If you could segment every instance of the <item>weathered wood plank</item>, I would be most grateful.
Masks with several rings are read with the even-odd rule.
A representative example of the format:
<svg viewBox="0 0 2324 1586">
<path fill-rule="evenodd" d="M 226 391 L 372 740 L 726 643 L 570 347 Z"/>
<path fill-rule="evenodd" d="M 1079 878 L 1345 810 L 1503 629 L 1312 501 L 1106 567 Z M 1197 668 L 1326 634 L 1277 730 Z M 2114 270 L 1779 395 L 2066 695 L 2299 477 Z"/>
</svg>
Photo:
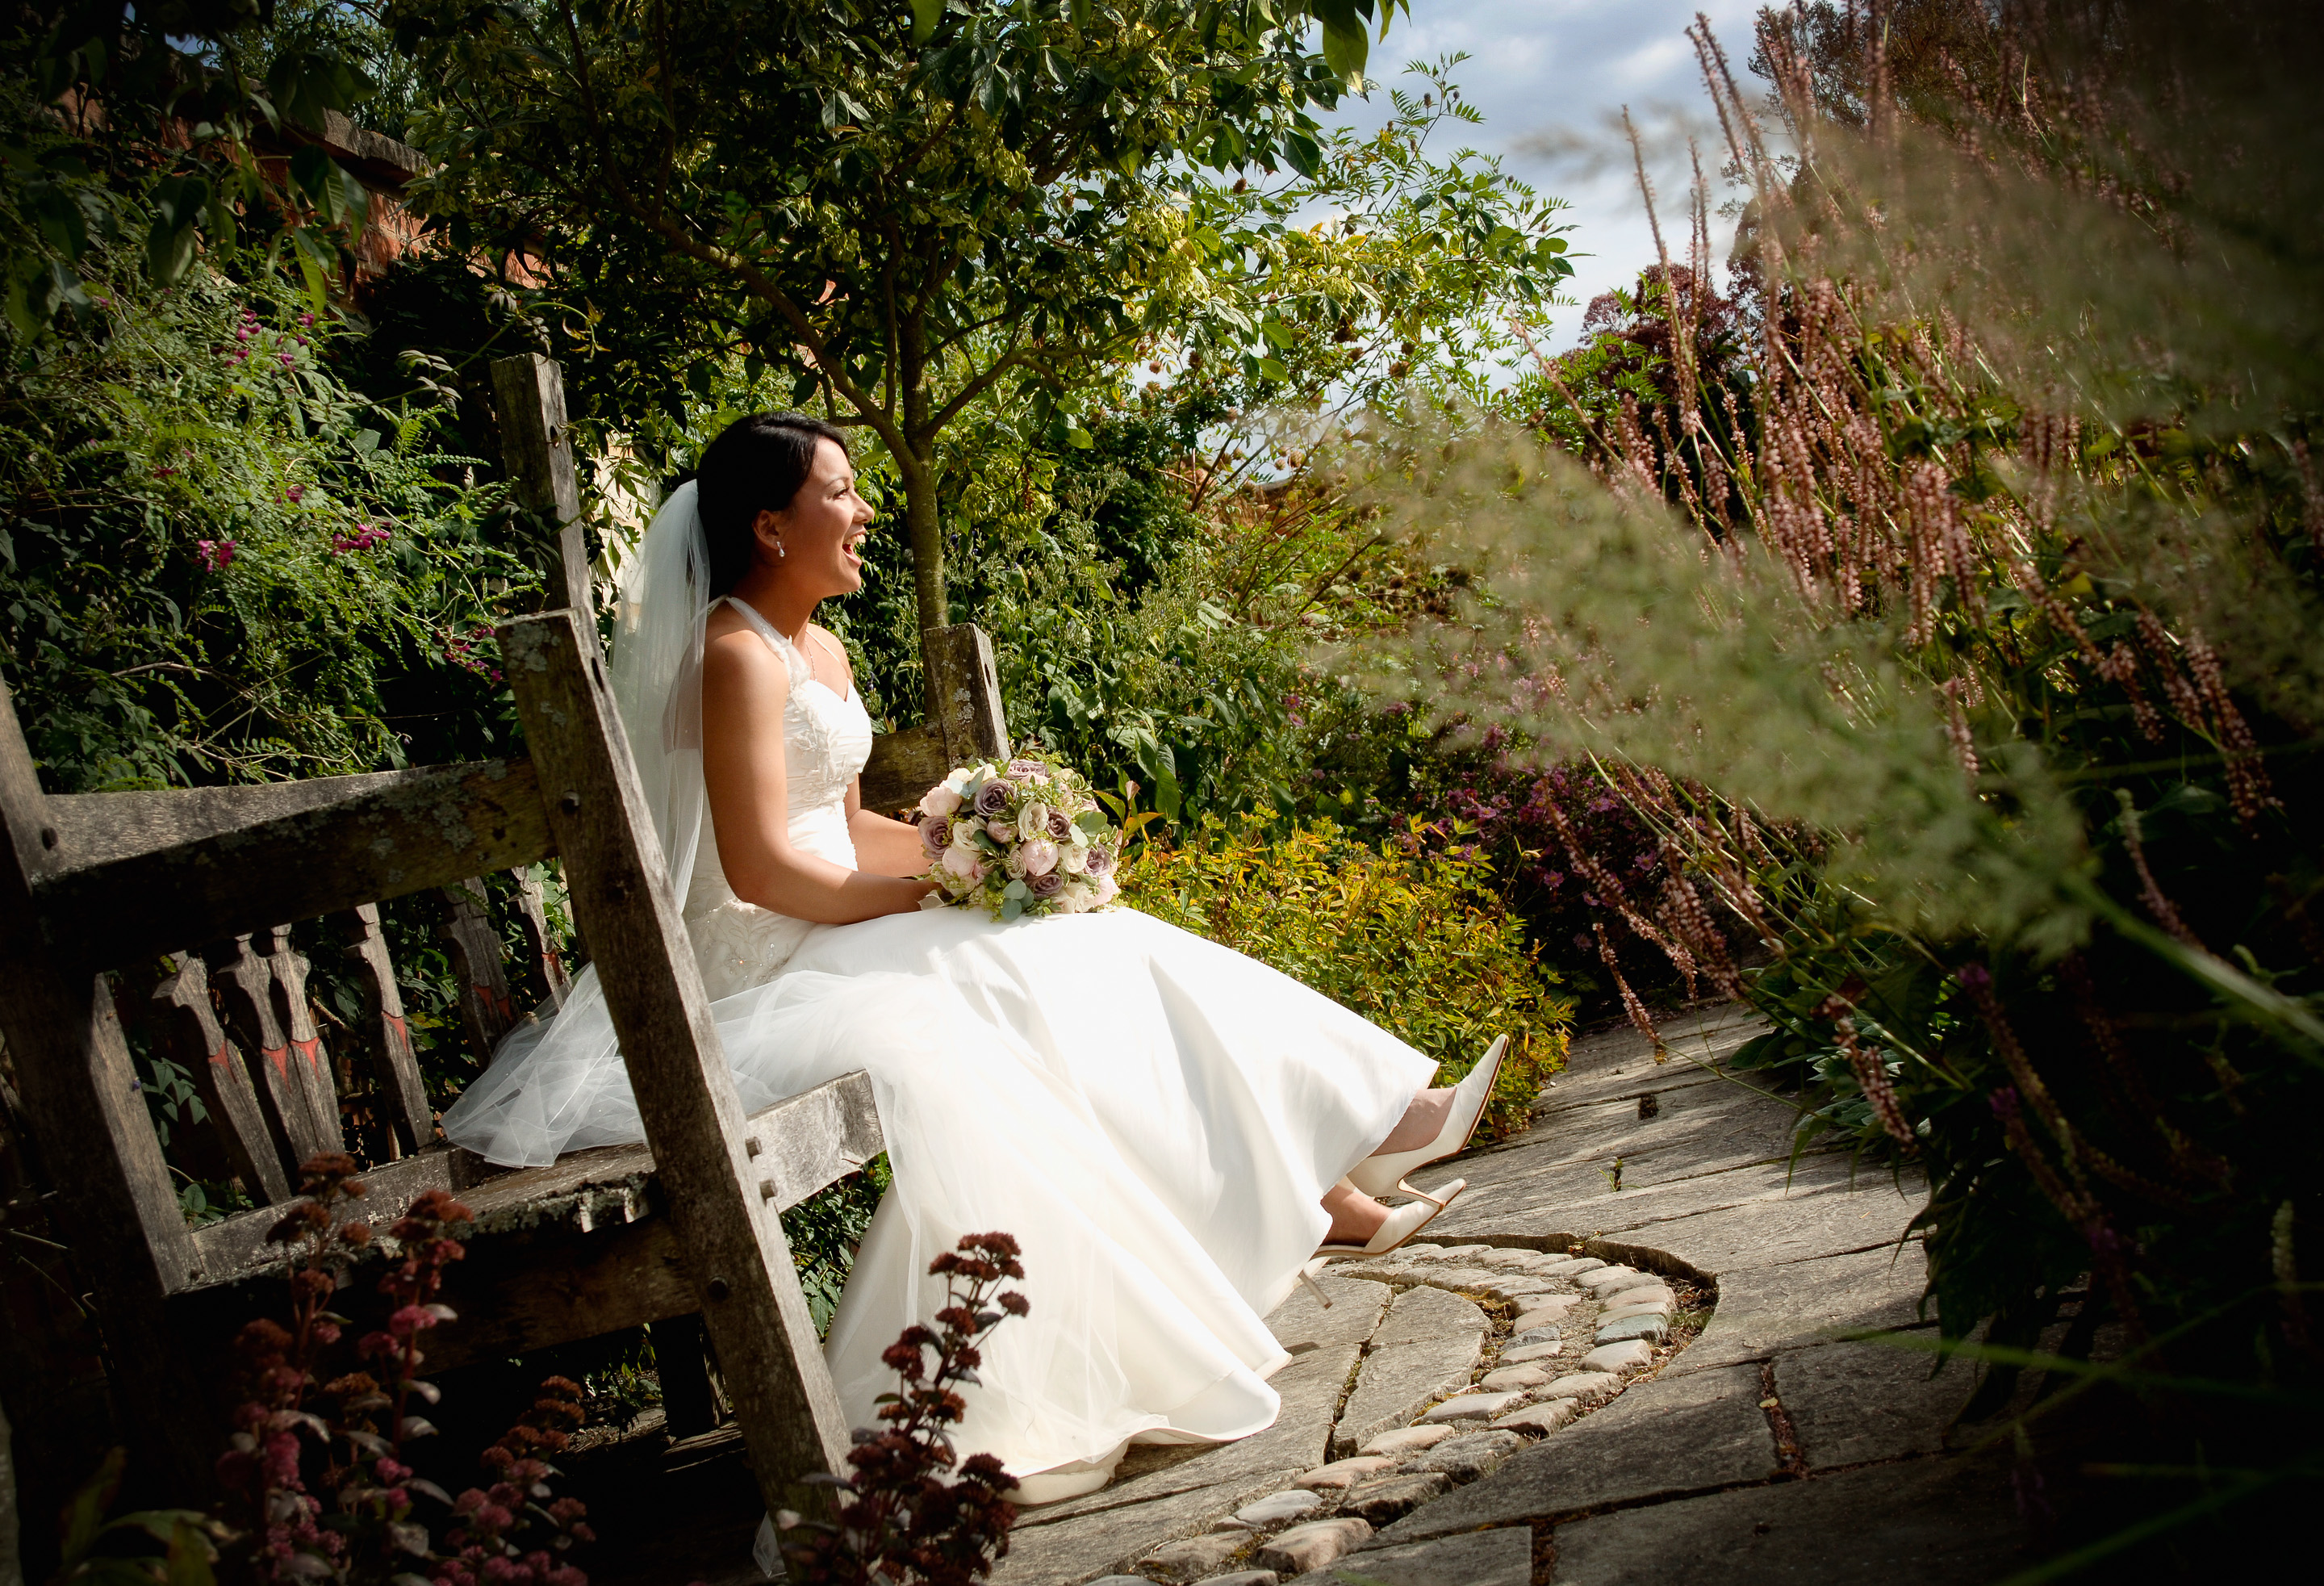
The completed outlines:
<svg viewBox="0 0 2324 1586">
<path fill-rule="evenodd" d="M 746 1145 L 746 1120 L 674 901 L 616 708 L 582 614 L 567 609 L 512 622 L 500 629 L 503 659 L 540 775 L 574 906 L 589 939 L 675 1229 L 685 1251 L 762 1492 L 770 1505 L 824 1513 L 828 1491 L 804 1484 L 805 1476 L 838 1471 L 850 1439 L 775 1209 L 778 1187 Z"/>
<path fill-rule="evenodd" d="M 518 1019 L 503 964 L 502 938 L 489 914 L 484 882 L 474 876 L 440 890 L 447 915 L 438 930 L 449 947 L 452 964 L 460 986 L 460 1009 L 470 1050 L 481 1064 L 489 1064 L 502 1038 Z"/>
<path fill-rule="evenodd" d="M 53 797 L 48 801 L 59 830 L 58 869 L 79 869 L 191 843 L 261 821 L 276 819 L 342 802 L 350 797 L 435 776 L 442 768 L 423 769 L 217 788 L 168 789 Z"/>
<path fill-rule="evenodd" d="M 894 816 L 916 805 L 926 790 L 947 775 L 954 766 L 940 736 L 926 725 L 874 736 L 869 758 L 858 781 L 862 808 Z"/>
<path fill-rule="evenodd" d="M 471 1154 L 442 1146 L 363 1174 L 367 1192 L 350 1213 L 383 1230 L 426 1189 L 443 1188 L 457 1194 L 475 1216 L 466 1240 L 474 1254 L 473 1270 L 496 1274 L 488 1293 L 469 1293 L 458 1328 L 447 1328 L 429 1343 L 430 1369 L 471 1358 L 525 1351 L 699 1309 L 699 1296 L 668 1218 L 650 1150 L 635 1144 L 572 1153 L 544 1167 L 495 1170 Z M 870 1079 L 859 1071 L 763 1109 L 747 1120 L 745 1139 L 757 1140 L 780 1189 L 773 1204 L 784 1210 L 871 1160 L 883 1148 Z M 204 1289 L 227 1293 L 200 1313 L 221 1317 L 220 1342 L 247 1316 L 272 1304 L 282 1274 L 281 1250 L 264 1242 L 280 1210 L 261 1208 L 198 1230 L 193 1236 Z M 615 1242 L 592 1236 L 633 1223 L 644 1232 Z M 583 1271 L 608 1261 L 638 1263 L 635 1273 Z M 535 1269 L 553 1274 L 539 1292 L 525 1292 Z M 506 1252 L 519 1246 L 536 1253 L 521 1260 Z M 346 1286 L 349 1295 L 370 1286 L 359 1277 Z"/>
<path fill-rule="evenodd" d="M 274 955 L 257 953 L 247 934 L 204 949 L 212 982 L 220 994 L 227 1023 L 247 1059 L 263 1114 L 286 1174 L 295 1180 L 299 1166 L 317 1154 L 344 1150 L 334 1092 L 325 1098 L 306 1053 L 294 1049 L 292 1037 L 284 1026 L 275 991 Z"/>
<path fill-rule="evenodd" d="M 522 966 L 525 989 L 536 1000 L 560 1009 L 570 988 L 569 979 L 551 934 L 546 914 L 546 894 L 542 884 L 529 867 L 521 867 L 511 872 L 514 882 L 514 905 L 520 934 L 524 939 L 529 963 Z"/>
<path fill-rule="evenodd" d="M 94 795 L 59 802 L 45 822 L 60 853 L 96 856 L 43 874 L 35 894 L 47 947 L 67 962 L 91 968 L 137 962 L 177 949 L 196 921 L 204 934 L 227 935 L 261 929 L 281 920 L 307 918 L 536 861 L 556 851 L 530 762 L 495 761 L 413 772 L 207 791 L 216 797 L 162 819 L 143 805 L 127 810 L 102 800 L 148 798 L 148 795 Z M 286 810 L 279 789 L 327 787 L 330 796 Z M 180 836 L 210 821 L 226 821 L 232 828 Z M 234 825 L 237 807 L 260 813 L 249 825 Z M 148 834 L 166 839 L 160 847 L 137 847 Z"/>
<path fill-rule="evenodd" d="M 990 639 L 975 624 L 958 624 L 921 632 L 922 651 L 927 687 L 927 719 L 923 726 L 876 736 L 859 784 L 862 807 L 891 816 L 914 805 L 927 789 L 957 766 L 1005 759 L 1010 749 Z"/>
<path fill-rule="evenodd" d="M 22 735 L 5 683 L 0 681 L 0 1037 L 6 1042 L 32 1139 L 78 1270 L 94 1288 L 121 1404 L 170 1404 L 193 1369 L 163 1314 L 163 1296 L 191 1275 L 196 1257 L 137 1080 L 110 988 L 98 974 L 60 964 L 42 936 L 36 890 L 54 866 L 60 834 Z M 181 1419 L 131 1416 L 128 1427 L 161 1489 L 188 1494 L 203 1491 L 217 1448 L 207 1429 Z"/>
<path fill-rule="evenodd" d="M 254 1197 L 270 1204 L 287 1201 L 293 1192 L 242 1053 L 235 1050 L 213 1006 L 207 964 L 198 954 L 180 954 L 171 957 L 171 972 L 152 994 L 154 1002 L 168 1010 L 164 1035 L 181 1065 L 189 1069 L 230 1166 Z"/>
<path fill-rule="evenodd" d="M 540 354 L 528 354 L 493 361 L 490 366 L 493 407 L 505 469 L 518 505 L 551 515 L 560 528 L 555 544 L 542 548 L 546 607 L 592 611 L 590 573 L 560 366 Z M 594 646 L 593 624 L 586 631 Z"/>
<path fill-rule="evenodd" d="M 922 652 L 928 693 L 928 721 L 939 733 L 953 764 L 1006 758 L 1010 747 L 991 639 L 975 624 L 958 624 L 922 632 Z"/>
<path fill-rule="evenodd" d="M 401 1155 L 410 1156 L 429 1146 L 436 1139 L 436 1120 L 417 1062 L 390 951 L 382 932 L 377 904 L 366 903 L 332 917 L 356 971 L 354 978 L 364 1002 L 364 1014 L 355 1027 L 384 1118 Z"/>
</svg>

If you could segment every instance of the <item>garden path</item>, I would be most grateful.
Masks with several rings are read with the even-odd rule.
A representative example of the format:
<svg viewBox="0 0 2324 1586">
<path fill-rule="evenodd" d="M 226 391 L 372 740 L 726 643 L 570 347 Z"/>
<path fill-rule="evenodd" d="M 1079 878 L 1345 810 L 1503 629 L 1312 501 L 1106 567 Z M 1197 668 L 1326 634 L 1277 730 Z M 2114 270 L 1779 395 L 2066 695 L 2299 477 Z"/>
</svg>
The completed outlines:
<svg viewBox="0 0 2324 1586">
<path fill-rule="evenodd" d="M 1268 1320 L 1296 1360 L 1275 1378 L 1284 1411 L 1267 1433 L 1220 1448 L 1135 1448 L 1113 1485 L 1085 1498 L 1021 1514 L 994 1586 L 1211 1582 L 1228 1586 L 1534 1586 L 1683 1581 L 1748 1586 L 1811 1578 L 1820 1586 L 1989 1581 L 2023 1562 L 2028 1539 L 2005 1457 L 1946 1452 L 1946 1433 L 1970 1385 L 1959 1364 L 1931 1379 L 1925 1352 L 1832 1337 L 1853 1329 L 1929 1338 L 1918 1312 L 1925 1260 L 1906 1230 L 1926 1189 L 1829 1150 L 1791 1158 L 1794 1106 L 1724 1073 L 1720 1061 L 1761 1027 L 1721 1010 L 1665 1025 L 1666 1062 L 1626 1027 L 1575 1041 L 1567 1069 L 1539 1097 L 1531 1130 L 1447 1168 L 1471 1185 L 1421 1248 L 1325 1274 L 1329 1310 L 1299 1291 Z M 591 1496 L 626 1508 L 641 1546 L 594 1561 L 596 1586 L 744 1586 L 757 1500 L 729 1430 L 653 1455 Z"/>
<path fill-rule="evenodd" d="M 1022 1515 L 997 1586 L 1202 1581 L 1222 1586 L 1538 1586 L 1541 1582 L 1987 1581 L 2012 1572 L 2027 1541 L 2005 1463 L 1945 1452 L 1946 1429 L 1969 1391 L 1968 1370 L 1955 1364 L 1932 1380 L 1925 1351 L 1832 1337 L 1864 1328 L 1928 1337 L 1917 1311 L 1926 1265 L 1906 1227 L 1925 1201 L 1925 1185 L 1827 1151 L 1790 1158 L 1794 1108 L 1724 1074 L 1720 1061 L 1761 1027 L 1720 1010 L 1665 1026 L 1666 1062 L 1626 1028 L 1575 1041 L 1569 1067 L 1539 1098 L 1531 1131 L 1459 1163 L 1471 1185 L 1416 1257 L 1333 1271 L 1330 1311 L 1298 1295 L 1269 1320 L 1297 1359 L 1279 1375 L 1284 1416 L 1265 1434 L 1225 1448 L 1136 1450 L 1115 1485 L 1086 1499 Z M 1660 1315 L 1675 1311 L 1675 1339 L 1702 1328 L 1675 1353 L 1658 1342 Z M 1416 1421 L 1448 1426 L 1452 1440 L 1419 1448 L 1434 1432 L 1378 1434 Z M 1385 1460 L 1318 1470 L 1369 1444 Z"/>
</svg>

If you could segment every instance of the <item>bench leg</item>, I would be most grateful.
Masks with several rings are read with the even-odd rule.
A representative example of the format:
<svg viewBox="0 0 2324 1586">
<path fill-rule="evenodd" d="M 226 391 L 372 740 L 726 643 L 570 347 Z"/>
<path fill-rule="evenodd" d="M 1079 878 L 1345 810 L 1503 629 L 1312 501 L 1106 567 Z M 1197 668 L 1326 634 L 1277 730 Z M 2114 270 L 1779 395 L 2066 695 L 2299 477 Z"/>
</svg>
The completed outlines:
<svg viewBox="0 0 2324 1586">
<path fill-rule="evenodd" d="M 707 1342 L 701 1316 L 697 1314 L 667 1318 L 652 1323 L 650 1329 L 669 1436 L 676 1442 L 713 1431 L 721 1423 L 716 1397 L 707 1369 Z"/>
<path fill-rule="evenodd" d="M 761 1163 L 761 1141 L 748 1138 L 741 1102 L 667 879 L 665 865 L 597 651 L 578 614 L 567 608 L 513 621 L 501 629 L 502 649 L 579 924 L 588 936 L 666 1201 L 754 1469 L 769 1506 L 819 1515 L 829 1508 L 829 1489 L 804 1484 L 807 1475 L 844 1471 L 849 1435 L 779 1218 L 771 1154 Z"/>
</svg>

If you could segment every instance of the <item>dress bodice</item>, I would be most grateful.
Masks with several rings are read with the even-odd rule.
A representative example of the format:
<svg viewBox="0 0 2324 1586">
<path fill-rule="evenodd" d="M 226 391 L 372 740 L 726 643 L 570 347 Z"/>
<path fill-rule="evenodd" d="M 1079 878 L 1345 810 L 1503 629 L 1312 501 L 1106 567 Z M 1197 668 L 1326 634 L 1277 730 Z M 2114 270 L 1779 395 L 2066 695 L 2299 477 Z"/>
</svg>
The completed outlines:
<svg viewBox="0 0 2324 1586">
<path fill-rule="evenodd" d="M 786 774 L 788 835 L 795 847 L 853 870 L 858 862 L 847 826 L 846 796 L 869 757 L 872 734 L 869 715 L 852 684 L 844 698 L 816 677 L 807 659 L 752 606 L 729 596 L 727 603 L 784 662 L 790 683 L 782 724 Z M 738 899 L 721 867 L 714 828 L 705 828 L 687 890 L 684 917 L 707 990 L 714 1000 L 770 979 L 814 927 L 809 924 Z"/>
</svg>

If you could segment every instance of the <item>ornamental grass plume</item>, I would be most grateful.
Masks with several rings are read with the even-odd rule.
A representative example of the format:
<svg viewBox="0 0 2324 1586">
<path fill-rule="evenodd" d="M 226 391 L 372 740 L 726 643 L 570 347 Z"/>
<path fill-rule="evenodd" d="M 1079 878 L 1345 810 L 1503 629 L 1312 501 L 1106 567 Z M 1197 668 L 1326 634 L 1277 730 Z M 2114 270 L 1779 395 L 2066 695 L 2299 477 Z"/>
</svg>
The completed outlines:
<svg viewBox="0 0 2324 1586">
<path fill-rule="evenodd" d="M 1803 1129 L 1926 1172 L 1931 1296 L 1945 1337 L 2028 1345 L 2084 1274 L 2121 1332 L 2255 1382 L 2312 1382 L 2311 1339 L 2277 1298 L 2277 1230 L 2315 1226 L 2324 1152 L 2309 1120 L 2324 1099 L 2324 513 L 2312 454 L 2324 399 L 2324 130 L 2305 106 L 2324 49 L 2310 16 L 2236 3 L 2201 13 L 2132 2 L 2088 10 L 1952 7 L 1894 31 L 1886 7 L 1818 5 L 1763 14 L 1752 57 L 1774 97 L 1746 95 L 1708 28 L 1692 30 L 1744 205 L 1724 310 L 1707 241 L 1712 194 L 1699 183 L 1685 258 L 1662 257 L 1588 347 L 1539 359 L 1515 407 L 1528 422 L 1382 434 L 1374 497 L 1388 532 L 1421 521 L 1471 575 L 1457 612 L 1354 653 L 1374 684 L 1453 730 L 1522 742 L 1540 762 L 1585 766 L 1655 836 L 1658 887 L 1639 886 L 1585 839 L 1554 845 L 1596 899 L 1592 927 L 1739 994 L 1775 1027 L 1737 1056 L 1800 1089 Z M 2286 1450 L 2294 1433 L 2215 1397 L 2185 1411 L 2181 1430 Z M 1605 380 L 1606 336 L 1653 350 L 1639 379 Z"/>
</svg>

